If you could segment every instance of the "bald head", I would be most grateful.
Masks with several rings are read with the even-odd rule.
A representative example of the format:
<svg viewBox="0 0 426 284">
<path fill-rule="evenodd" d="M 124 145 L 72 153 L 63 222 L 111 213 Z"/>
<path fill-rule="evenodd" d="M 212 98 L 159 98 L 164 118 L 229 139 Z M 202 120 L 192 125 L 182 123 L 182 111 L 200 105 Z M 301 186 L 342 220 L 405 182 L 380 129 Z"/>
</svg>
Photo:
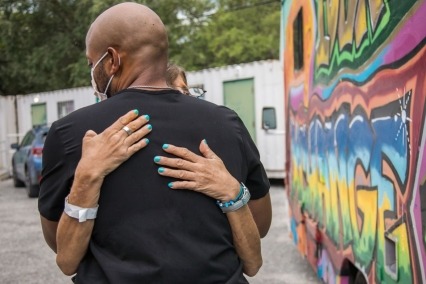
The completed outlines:
<svg viewBox="0 0 426 284">
<path fill-rule="evenodd" d="M 167 33 L 164 25 L 159 17 L 154 11 L 143 5 L 135 3 L 126 2 L 114 6 L 108 9 L 96 18 L 90 27 L 86 37 L 86 51 L 89 62 L 94 62 L 107 51 L 117 51 L 120 59 L 120 67 L 126 76 L 130 76 L 130 81 L 135 80 L 141 73 L 145 73 L 149 70 L 155 73 L 165 73 L 167 65 L 168 47 Z"/>
</svg>

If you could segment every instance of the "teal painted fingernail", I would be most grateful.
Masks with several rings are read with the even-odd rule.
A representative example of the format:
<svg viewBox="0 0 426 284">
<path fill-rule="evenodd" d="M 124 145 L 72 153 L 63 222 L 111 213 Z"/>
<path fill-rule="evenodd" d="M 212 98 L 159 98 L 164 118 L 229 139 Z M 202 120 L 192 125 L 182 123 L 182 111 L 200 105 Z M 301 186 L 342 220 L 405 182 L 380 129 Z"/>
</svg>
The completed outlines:
<svg viewBox="0 0 426 284">
<path fill-rule="evenodd" d="M 159 162 L 161 158 L 159 156 L 155 156 L 154 158 L 154 162 L 158 163 Z"/>
<path fill-rule="evenodd" d="M 152 130 L 152 125 L 150 124 L 147 125 L 148 130 Z"/>
<path fill-rule="evenodd" d="M 165 149 L 167 149 L 169 146 L 169 144 L 163 144 L 162 148 Z"/>
<path fill-rule="evenodd" d="M 158 172 L 161 173 L 162 173 L 166 170 L 162 167 L 160 167 L 159 169 L 158 167 Z"/>
<path fill-rule="evenodd" d="M 203 141 L 205 144 L 208 144 L 205 138 Z"/>
<path fill-rule="evenodd" d="M 137 116 L 139 113 L 138 109 L 134 109 L 133 111 Z"/>
<path fill-rule="evenodd" d="M 146 144 L 149 144 L 150 140 L 147 138 L 144 139 Z"/>
<path fill-rule="evenodd" d="M 168 187 L 171 188 L 173 188 L 173 182 L 169 182 L 171 183 L 168 183 Z"/>
<path fill-rule="evenodd" d="M 150 119 L 150 116 L 148 115 L 146 115 L 144 116 L 147 121 L 151 120 Z"/>
</svg>

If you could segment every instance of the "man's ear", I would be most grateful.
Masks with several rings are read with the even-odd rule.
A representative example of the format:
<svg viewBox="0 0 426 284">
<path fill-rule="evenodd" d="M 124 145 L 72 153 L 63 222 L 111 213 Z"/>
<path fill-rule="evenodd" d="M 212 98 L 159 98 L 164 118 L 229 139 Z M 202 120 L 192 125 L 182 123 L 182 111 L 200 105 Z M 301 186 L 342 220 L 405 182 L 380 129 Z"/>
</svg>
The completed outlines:
<svg viewBox="0 0 426 284">
<path fill-rule="evenodd" d="M 108 47 L 107 51 L 110 55 L 109 63 L 110 65 L 110 74 L 108 75 L 112 75 L 116 73 L 120 68 L 121 64 L 121 58 L 119 53 L 118 50 L 112 47 Z"/>
</svg>

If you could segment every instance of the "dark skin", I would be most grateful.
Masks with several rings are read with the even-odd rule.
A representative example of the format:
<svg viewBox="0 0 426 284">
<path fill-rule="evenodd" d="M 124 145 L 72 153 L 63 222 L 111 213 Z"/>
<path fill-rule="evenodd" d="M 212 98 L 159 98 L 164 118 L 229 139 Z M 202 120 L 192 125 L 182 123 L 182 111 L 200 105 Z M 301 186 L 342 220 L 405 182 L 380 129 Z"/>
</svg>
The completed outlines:
<svg viewBox="0 0 426 284">
<path fill-rule="evenodd" d="M 90 28 L 86 38 L 86 54 L 90 66 L 98 61 L 107 50 L 108 54 L 100 66 L 108 78 L 115 74 L 108 92 L 110 96 L 123 89 L 137 85 L 145 85 L 167 88 L 165 77 L 167 62 L 167 36 L 164 26 L 158 16 L 145 6 L 133 3 L 123 3 L 110 8 L 98 17 Z M 100 189 L 105 177 L 133 154 L 146 146 L 146 142 L 141 138 L 149 132 L 143 117 L 136 117 L 129 113 L 99 135 L 90 130 L 83 139 L 83 153 L 76 169 L 74 181 L 69 196 L 69 203 L 84 208 L 96 207 L 100 194 Z M 227 214 L 233 233 L 236 250 L 243 263 L 243 271 L 250 276 L 255 275 L 262 264 L 260 249 L 260 236 L 267 234 L 271 220 L 271 208 L 269 194 L 262 199 L 250 201 L 249 207 L 245 206 L 239 210 Z M 185 187 L 211 196 L 209 184 L 214 178 L 215 168 L 220 169 L 224 176 L 223 180 L 226 184 L 219 187 L 213 194 L 223 200 L 233 199 L 239 193 L 239 183 L 226 170 L 222 162 L 208 147 L 201 144 L 199 149 L 205 157 L 198 156 L 184 148 L 170 147 L 167 152 L 174 154 L 179 158 L 167 160 L 163 159 L 159 163 L 165 166 L 173 166 L 176 170 L 168 169 L 162 174 L 172 176 L 180 170 L 197 174 L 191 176 L 179 175 L 184 182 L 195 182 L 194 187 Z M 59 222 L 53 222 L 41 217 L 42 229 L 47 243 L 57 254 L 57 264 L 67 276 L 75 273 L 81 260 L 86 253 L 95 220 L 89 220 L 81 223 L 65 214 L 63 214 Z M 121 129 L 125 124 L 135 132 L 129 136 Z M 183 184 L 176 182 L 172 189 L 179 189 Z M 205 178 L 206 186 L 201 186 L 201 177 Z M 100 85 L 103 80 L 95 75 L 95 78 Z M 100 165 L 93 162 L 100 159 L 104 162 Z M 210 164 L 210 168 L 205 168 L 203 164 Z M 118 149 L 112 151 L 104 149 Z"/>
</svg>

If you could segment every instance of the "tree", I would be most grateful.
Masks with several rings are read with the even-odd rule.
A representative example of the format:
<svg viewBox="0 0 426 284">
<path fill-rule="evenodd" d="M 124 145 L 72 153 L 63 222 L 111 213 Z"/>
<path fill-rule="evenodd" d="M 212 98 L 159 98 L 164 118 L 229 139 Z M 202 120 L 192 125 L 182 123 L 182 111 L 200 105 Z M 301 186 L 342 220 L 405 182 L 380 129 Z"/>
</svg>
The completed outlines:
<svg viewBox="0 0 426 284">
<path fill-rule="evenodd" d="M 265 1 L 221 0 L 219 4 L 217 11 L 211 15 L 207 24 L 201 26 L 197 31 L 192 33 L 190 38 L 184 47 L 184 52 L 178 55 L 179 61 L 189 70 L 193 70 L 241 63 L 267 59 L 277 59 L 279 55 L 280 4 L 280 1 Z"/>
<path fill-rule="evenodd" d="M 31 93 L 89 85 L 90 73 L 85 56 L 85 36 L 90 24 L 98 14 L 109 7 L 122 1 L 108 0 L 0 0 L 0 73 L 0 95 L 11 95 Z M 136 2 L 145 4 L 155 11 L 162 19 L 168 31 L 169 39 L 169 59 L 189 70 L 193 70 L 270 58 L 278 58 L 279 18 L 280 12 L 279 1 L 260 2 L 256 0 L 141 0 Z"/>
<path fill-rule="evenodd" d="M 81 68 L 76 68 L 76 62 L 81 62 L 84 57 L 84 43 L 85 31 L 90 21 L 89 14 L 85 12 L 91 7 L 91 1 L 86 0 L 78 1 L 51 1 L 47 0 L 43 1 L 4 1 L 0 9 L 0 33 L 2 40 L 0 51 L 3 56 L 3 61 L 0 68 L 0 93 L 4 95 L 11 95 L 78 86 L 83 76 L 87 77 L 87 72 L 82 76 Z M 80 73 L 76 74 L 77 69 Z"/>
</svg>

